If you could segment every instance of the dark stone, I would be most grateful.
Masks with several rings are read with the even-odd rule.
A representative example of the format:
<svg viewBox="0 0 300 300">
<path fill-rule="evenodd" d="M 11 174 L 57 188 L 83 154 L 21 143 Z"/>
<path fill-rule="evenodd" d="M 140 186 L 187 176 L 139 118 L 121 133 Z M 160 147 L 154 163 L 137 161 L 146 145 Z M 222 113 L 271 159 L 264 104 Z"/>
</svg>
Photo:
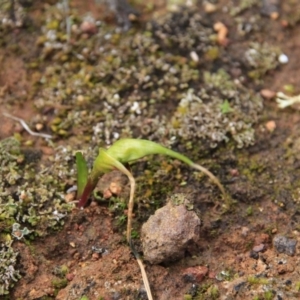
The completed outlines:
<svg viewBox="0 0 300 300">
<path fill-rule="evenodd" d="M 286 279 L 285 284 L 289 286 L 292 285 L 292 281 L 291 280 L 287 280 Z"/>
<path fill-rule="evenodd" d="M 234 291 L 239 292 L 245 285 L 246 283 L 247 282 L 243 281 L 239 283 L 234 286 Z"/>
<path fill-rule="evenodd" d="M 278 235 L 274 237 L 273 242 L 274 248 L 280 253 L 284 253 L 288 255 L 292 256 L 295 254 L 296 250 L 297 241 L 293 239 L 289 239 L 283 236 Z"/>
<path fill-rule="evenodd" d="M 259 258 L 259 254 L 256 252 L 252 250 L 251 250 L 249 254 L 249 257 L 257 260 Z"/>
</svg>

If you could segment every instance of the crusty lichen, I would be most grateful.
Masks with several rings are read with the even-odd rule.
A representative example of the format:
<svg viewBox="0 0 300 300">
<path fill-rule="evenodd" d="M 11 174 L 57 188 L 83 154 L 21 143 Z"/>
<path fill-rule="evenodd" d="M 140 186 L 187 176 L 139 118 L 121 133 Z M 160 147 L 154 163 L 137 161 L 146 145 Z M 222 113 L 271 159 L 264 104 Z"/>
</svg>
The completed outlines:
<svg viewBox="0 0 300 300">
<path fill-rule="evenodd" d="M 263 75 L 264 75 L 269 71 L 275 69 L 279 64 L 278 57 L 280 54 L 280 50 L 278 47 L 269 45 L 266 43 L 259 44 L 261 43 L 251 43 L 249 49 L 244 53 L 246 64 L 253 69 L 248 72 L 249 76 L 254 79 L 261 79 Z"/>
<path fill-rule="evenodd" d="M 123 34 L 99 21 L 92 22 L 98 31 L 94 36 L 86 37 L 80 29 L 81 18 L 74 18 L 73 30 L 71 34 L 72 45 L 68 44 L 65 34 L 65 17 L 58 7 L 49 7 L 46 12 L 46 22 L 43 28 L 43 34 L 37 42 L 42 48 L 42 60 L 52 62 L 46 66 L 44 74 L 39 79 L 40 88 L 35 99 L 35 104 L 38 109 L 51 106 L 57 107 L 51 128 L 54 135 L 66 137 L 75 135 L 89 142 L 92 149 L 104 143 L 108 145 L 120 137 L 142 137 L 169 144 L 176 139 L 189 140 L 194 146 L 205 139 L 208 146 L 215 147 L 221 142 L 231 140 L 239 147 L 248 146 L 254 142 L 253 124 L 257 121 L 262 105 L 261 99 L 250 91 L 238 80 L 234 81 L 226 71 L 231 67 L 226 52 L 218 45 L 212 23 L 209 27 L 202 15 L 190 9 L 183 8 L 146 24 L 145 30 L 132 30 Z M 223 61 L 224 68 L 217 71 L 212 71 L 213 60 Z M 186 112 L 182 113 L 183 102 L 191 93 L 192 87 L 194 100 L 189 101 L 185 108 Z M 232 109 L 231 113 L 226 113 L 219 107 L 228 103 Z M 212 48 L 218 54 L 212 59 L 207 58 Z M 262 66 L 258 65 L 259 72 L 264 72 L 273 65 L 262 70 Z M 191 58 L 191 52 L 198 54 L 196 60 Z"/>
<path fill-rule="evenodd" d="M 8 138 L 0 141 L 0 226 L 2 234 L 0 237 L 1 248 L 0 253 L 0 294 L 7 294 L 8 290 L 19 277 L 19 272 L 15 269 L 17 252 L 16 254 L 12 248 L 14 239 L 20 240 L 34 236 L 47 234 L 48 229 L 56 229 L 62 225 L 67 212 L 71 210 L 72 205 L 66 203 L 64 197 L 66 187 L 75 180 L 72 150 L 63 147 L 56 149 L 56 155 L 49 159 L 52 161 L 46 164 L 40 163 L 40 156 L 29 155 L 29 151 L 35 150 L 22 150 L 18 141 L 14 138 Z"/>
<path fill-rule="evenodd" d="M 13 241 L 8 241 L 0 244 L 0 295 L 6 295 L 9 293 L 9 289 L 14 286 L 14 285 L 21 277 L 19 271 L 15 269 L 15 268 L 17 261 L 18 252 L 14 251 L 11 245 Z"/>
<path fill-rule="evenodd" d="M 207 88 L 196 92 L 193 90 L 188 90 L 187 94 L 182 98 L 172 120 L 173 132 L 181 137 L 185 140 L 193 140 L 196 138 L 203 140 L 210 141 L 210 146 L 215 147 L 222 141 L 228 142 L 231 137 L 236 141 L 237 147 L 250 146 L 254 141 L 254 131 L 252 125 L 257 121 L 259 113 L 262 108 L 262 101 L 260 97 L 250 92 L 239 84 L 235 84 L 224 70 L 220 69 L 217 73 L 212 74 L 207 72 L 204 73 L 204 80 Z"/>
</svg>

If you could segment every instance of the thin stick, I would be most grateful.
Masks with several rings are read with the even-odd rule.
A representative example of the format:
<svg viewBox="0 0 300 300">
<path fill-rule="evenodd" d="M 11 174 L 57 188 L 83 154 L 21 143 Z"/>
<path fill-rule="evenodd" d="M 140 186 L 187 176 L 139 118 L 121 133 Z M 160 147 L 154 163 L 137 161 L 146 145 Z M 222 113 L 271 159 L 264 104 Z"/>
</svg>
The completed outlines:
<svg viewBox="0 0 300 300">
<path fill-rule="evenodd" d="M 26 122 L 22 119 L 11 115 L 7 113 L 2 113 L 4 116 L 12 119 L 19 122 L 27 132 L 33 136 L 43 137 L 43 138 L 47 139 L 51 139 L 52 137 L 51 135 L 35 132 L 30 129 Z"/>
</svg>

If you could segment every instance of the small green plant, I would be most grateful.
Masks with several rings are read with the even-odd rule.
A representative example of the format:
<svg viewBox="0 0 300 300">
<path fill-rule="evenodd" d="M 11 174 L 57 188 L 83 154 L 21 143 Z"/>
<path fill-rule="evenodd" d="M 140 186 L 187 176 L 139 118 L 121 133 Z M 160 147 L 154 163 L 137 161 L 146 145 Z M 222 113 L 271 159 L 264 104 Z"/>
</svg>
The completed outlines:
<svg viewBox="0 0 300 300">
<path fill-rule="evenodd" d="M 81 152 L 76 152 L 77 178 L 77 199 L 79 199 L 78 206 L 81 208 L 87 205 L 89 197 L 95 188 L 101 175 L 102 175 L 116 169 L 128 176 L 130 183 L 130 195 L 128 205 L 127 232 L 127 241 L 132 248 L 131 237 L 133 210 L 134 203 L 135 181 L 132 175 L 123 164 L 137 160 L 148 155 L 159 154 L 165 155 L 179 160 L 185 163 L 191 167 L 204 173 L 217 185 L 224 196 L 227 200 L 227 195 L 222 185 L 216 177 L 207 169 L 195 163 L 185 156 L 162 146 L 154 142 L 140 139 L 121 139 L 113 144 L 108 150 L 101 148 L 94 162 L 93 167 L 89 175 L 86 161 Z M 151 295 L 150 287 L 148 281 L 141 259 L 140 260 L 135 252 L 137 261 L 141 269 L 145 286 L 149 299 L 153 299 Z"/>
<path fill-rule="evenodd" d="M 133 209 L 134 201 L 135 181 L 131 173 L 127 170 L 123 164 L 140 159 L 141 158 L 149 155 L 158 154 L 166 155 L 179 160 L 185 163 L 193 168 L 203 172 L 218 186 L 225 198 L 227 198 L 225 190 L 217 178 L 207 169 L 195 163 L 185 156 L 162 146 L 154 142 L 140 139 L 121 139 L 113 144 L 108 150 L 101 148 L 92 168 L 90 175 L 88 175 L 88 169 L 87 164 L 81 152 L 76 152 L 76 161 L 78 173 L 78 188 L 77 197 L 79 200 L 78 207 L 85 207 L 88 201 L 89 196 L 95 188 L 101 175 L 117 169 L 129 177 L 131 187 L 130 192 L 130 197 L 128 205 L 127 241 L 130 241 Z"/>
<path fill-rule="evenodd" d="M 211 300 L 212 299 L 218 299 L 220 295 L 220 293 L 218 287 L 219 286 L 213 285 L 208 289 L 208 294 Z"/>
<path fill-rule="evenodd" d="M 68 280 L 66 278 L 60 279 L 62 278 L 56 278 L 52 280 L 52 284 L 55 289 L 59 290 L 66 287 L 68 283 Z"/>
<path fill-rule="evenodd" d="M 270 290 L 266 291 L 265 291 L 263 296 L 264 298 L 262 299 L 267 300 L 272 300 L 274 297 L 274 295 L 272 291 Z"/>
<path fill-rule="evenodd" d="M 246 215 L 248 216 L 252 216 L 253 214 L 253 207 L 252 206 L 248 206 L 246 209 Z"/>
<path fill-rule="evenodd" d="M 250 276 L 247 279 L 248 283 L 252 285 L 267 284 L 268 284 L 268 279 L 262 277 Z"/>
</svg>

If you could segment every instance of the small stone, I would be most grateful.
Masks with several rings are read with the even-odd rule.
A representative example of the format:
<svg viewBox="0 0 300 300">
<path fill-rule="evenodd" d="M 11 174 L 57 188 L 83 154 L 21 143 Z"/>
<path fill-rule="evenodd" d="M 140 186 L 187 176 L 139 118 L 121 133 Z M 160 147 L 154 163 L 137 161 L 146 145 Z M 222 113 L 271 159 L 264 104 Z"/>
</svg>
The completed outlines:
<svg viewBox="0 0 300 300">
<path fill-rule="evenodd" d="M 110 190 L 111 189 L 107 189 L 105 190 L 104 190 L 103 194 L 103 198 L 106 199 L 107 199 L 111 198 L 113 194 L 112 193 Z"/>
<path fill-rule="evenodd" d="M 183 275 L 184 279 L 188 282 L 195 282 L 199 283 L 203 281 L 209 270 L 208 269 L 206 266 L 197 266 L 195 267 L 190 267 L 186 269 L 183 271 Z"/>
<path fill-rule="evenodd" d="M 75 275 L 72 273 L 68 273 L 67 275 L 66 273 L 66 278 L 68 281 L 72 281 L 74 279 Z"/>
<path fill-rule="evenodd" d="M 277 20 L 279 17 L 279 13 L 277 12 L 273 12 L 270 14 L 270 18 L 273 20 Z"/>
<path fill-rule="evenodd" d="M 214 29 L 217 33 L 217 40 L 219 44 L 223 46 L 227 46 L 228 42 L 228 37 L 227 39 L 228 32 L 228 28 L 221 22 L 216 22 L 213 27 Z"/>
<path fill-rule="evenodd" d="M 278 58 L 278 61 L 282 64 L 287 64 L 289 60 L 288 56 L 284 54 L 280 54 Z"/>
<path fill-rule="evenodd" d="M 214 4 L 207 1 L 206 0 L 203 4 L 204 11 L 209 14 L 215 12 L 217 10 L 217 6 Z"/>
<path fill-rule="evenodd" d="M 256 246 L 254 246 L 252 250 L 255 252 L 261 252 L 265 250 L 265 244 L 261 243 L 263 244 L 260 244 Z"/>
<path fill-rule="evenodd" d="M 43 129 L 44 127 L 45 126 L 41 123 L 37 123 L 35 126 L 36 130 L 39 131 Z"/>
<path fill-rule="evenodd" d="M 194 211 L 189 211 L 184 204 L 174 206 L 169 202 L 167 205 L 159 209 L 149 218 L 147 222 L 142 225 L 141 236 L 144 255 L 145 260 L 153 264 L 157 264 L 163 262 L 172 261 L 184 257 L 186 251 L 189 246 L 197 241 L 198 241 L 200 232 L 200 220 Z"/>
<path fill-rule="evenodd" d="M 242 282 L 239 282 L 233 286 L 233 288 L 235 292 L 239 292 L 242 288 L 245 288 L 243 287 L 247 284 L 246 283 L 245 281 L 240 281 Z"/>
<path fill-rule="evenodd" d="M 248 234 L 250 230 L 248 227 L 242 227 L 241 232 L 242 236 L 246 237 Z"/>
<path fill-rule="evenodd" d="M 111 192 L 111 193 L 115 195 L 119 195 L 120 194 L 122 190 L 121 186 L 117 183 L 115 182 L 111 182 L 109 188 L 109 189 Z"/>
<path fill-rule="evenodd" d="M 86 33 L 90 35 L 95 34 L 97 32 L 97 28 L 95 24 L 93 22 L 87 21 L 83 21 L 80 26 L 81 31 L 84 33 Z"/>
<path fill-rule="evenodd" d="M 75 198 L 75 193 L 69 193 L 64 196 L 66 197 L 64 197 L 66 202 L 70 202 L 74 200 Z"/>
<path fill-rule="evenodd" d="M 92 260 L 96 261 L 97 260 L 98 260 L 100 256 L 99 253 L 93 253 L 92 256 Z"/>
<path fill-rule="evenodd" d="M 251 250 L 249 254 L 249 257 L 257 260 L 259 258 L 259 254 L 256 252 L 252 250 Z"/>
<path fill-rule="evenodd" d="M 198 54 L 194 51 L 192 51 L 191 53 L 190 51 L 190 56 L 193 61 L 195 62 L 199 62 L 199 58 Z"/>
<path fill-rule="evenodd" d="M 284 253 L 288 255 L 292 256 L 295 254 L 296 250 L 297 240 L 291 239 L 289 239 L 283 236 L 278 235 L 276 236 L 275 236 L 273 240 L 273 244 L 278 253 Z"/>
<path fill-rule="evenodd" d="M 270 132 L 272 132 L 276 129 L 276 125 L 275 121 L 271 120 L 272 121 L 268 121 L 265 125 L 266 129 Z"/>
<path fill-rule="evenodd" d="M 262 89 L 260 92 L 261 96 L 264 98 L 269 100 L 275 98 L 276 94 L 277 93 L 269 89 Z"/>
</svg>

